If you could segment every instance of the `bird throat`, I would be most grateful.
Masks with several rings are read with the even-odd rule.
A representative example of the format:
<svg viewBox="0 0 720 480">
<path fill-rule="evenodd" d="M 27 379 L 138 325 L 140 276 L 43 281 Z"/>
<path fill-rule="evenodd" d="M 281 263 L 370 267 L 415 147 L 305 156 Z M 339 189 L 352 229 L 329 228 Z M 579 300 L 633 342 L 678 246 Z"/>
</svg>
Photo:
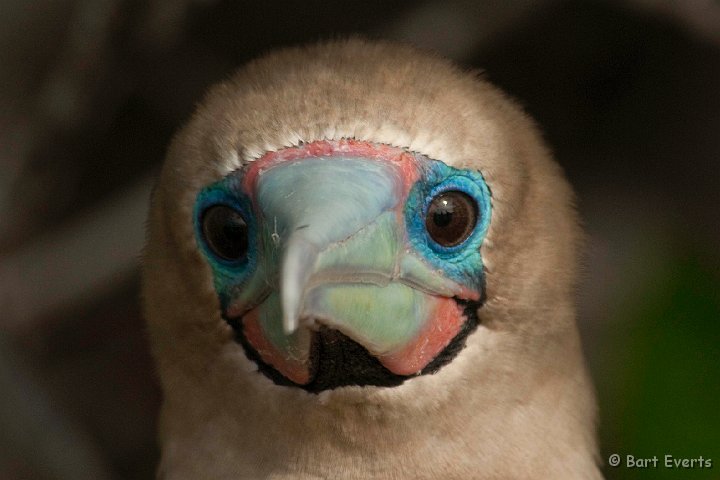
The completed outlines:
<svg viewBox="0 0 720 480">
<path fill-rule="evenodd" d="M 484 300 L 484 294 L 479 301 L 470 301 L 455 299 L 462 308 L 465 320 L 459 332 L 437 356 L 416 375 L 399 375 L 390 371 L 364 347 L 336 329 L 323 326 L 313 333 L 310 358 L 311 364 L 311 381 L 305 384 L 298 384 L 289 379 L 272 366 L 265 362 L 248 340 L 243 330 L 241 319 L 224 319 L 233 329 L 236 341 L 241 344 L 247 357 L 257 364 L 259 372 L 278 385 L 298 388 L 314 393 L 346 386 L 363 386 L 394 387 L 418 376 L 436 373 L 444 366 L 451 362 L 464 347 L 468 336 L 477 329 L 479 322 L 477 312 Z"/>
</svg>

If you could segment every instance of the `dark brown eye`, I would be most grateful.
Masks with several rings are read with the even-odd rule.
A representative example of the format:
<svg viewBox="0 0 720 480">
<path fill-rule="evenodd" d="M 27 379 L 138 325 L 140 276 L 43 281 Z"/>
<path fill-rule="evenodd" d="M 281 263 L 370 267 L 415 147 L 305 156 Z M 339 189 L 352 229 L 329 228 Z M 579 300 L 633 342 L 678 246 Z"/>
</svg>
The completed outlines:
<svg viewBox="0 0 720 480">
<path fill-rule="evenodd" d="M 207 244 L 213 252 L 219 257 L 226 260 L 235 261 L 244 258 L 247 253 L 248 247 L 248 229 L 247 224 L 239 212 L 225 205 L 216 205 L 205 211 L 202 218 L 202 231 Z"/>
<path fill-rule="evenodd" d="M 478 208 L 474 200 L 468 195 L 459 191 L 446 191 L 433 198 L 428 208 L 425 220 L 426 229 L 431 238 L 440 245 L 444 247 L 454 247 L 466 240 L 472 232 L 477 222 Z"/>
</svg>

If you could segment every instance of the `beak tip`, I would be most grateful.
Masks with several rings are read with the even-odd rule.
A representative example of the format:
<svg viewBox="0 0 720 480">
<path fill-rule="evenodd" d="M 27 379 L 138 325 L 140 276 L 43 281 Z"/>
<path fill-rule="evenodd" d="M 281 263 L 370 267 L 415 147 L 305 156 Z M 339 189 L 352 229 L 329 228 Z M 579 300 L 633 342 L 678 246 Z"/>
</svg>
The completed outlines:
<svg viewBox="0 0 720 480">
<path fill-rule="evenodd" d="M 298 326 L 298 320 L 296 316 L 286 315 L 283 318 L 283 330 L 286 335 L 291 335 L 297 330 Z"/>
</svg>

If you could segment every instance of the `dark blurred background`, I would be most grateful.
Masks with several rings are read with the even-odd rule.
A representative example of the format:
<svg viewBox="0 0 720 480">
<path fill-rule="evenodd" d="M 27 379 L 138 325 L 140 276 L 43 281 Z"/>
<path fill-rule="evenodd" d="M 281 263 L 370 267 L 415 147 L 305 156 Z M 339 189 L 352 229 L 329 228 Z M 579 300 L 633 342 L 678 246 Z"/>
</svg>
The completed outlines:
<svg viewBox="0 0 720 480">
<path fill-rule="evenodd" d="M 149 190 L 173 131 L 186 121 L 207 88 L 250 59 L 274 47 L 358 33 L 371 37 L 405 40 L 443 53 L 469 68 L 482 68 L 489 79 L 513 95 L 537 120 L 578 193 L 580 209 L 589 235 L 579 296 L 579 324 L 600 402 L 602 459 L 612 453 L 713 459 L 712 469 L 636 469 L 603 467 L 608 478 L 720 478 L 720 2 L 711 0 L 555 1 L 364 1 L 80 0 L 4 0 L 0 5 L 0 387 L 0 479 L 151 479 L 158 456 L 155 433 L 160 394 L 146 343 L 138 299 L 138 266 Z"/>
</svg>

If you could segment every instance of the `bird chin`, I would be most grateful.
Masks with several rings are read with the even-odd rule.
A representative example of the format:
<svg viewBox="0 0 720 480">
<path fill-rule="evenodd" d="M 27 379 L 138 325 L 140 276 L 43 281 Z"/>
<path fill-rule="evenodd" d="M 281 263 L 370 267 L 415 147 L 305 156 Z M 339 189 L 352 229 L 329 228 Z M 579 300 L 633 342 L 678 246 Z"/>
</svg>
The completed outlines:
<svg viewBox="0 0 720 480">
<path fill-rule="evenodd" d="M 253 334 L 251 325 L 244 317 L 234 318 L 224 317 L 226 322 L 233 328 L 236 342 L 242 346 L 247 357 L 257 364 L 259 372 L 278 385 L 303 389 L 311 393 L 318 393 L 343 387 L 356 386 L 395 387 L 415 377 L 435 373 L 452 361 L 464 347 L 468 336 L 475 331 L 479 324 L 477 311 L 482 305 L 484 297 L 477 301 L 453 299 L 462 310 L 463 322 L 458 332 L 438 355 L 416 373 L 408 375 L 400 375 L 389 370 L 365 347 L 337 329 L 325 325 L 320 321 L 308 318 L 304 323 L 313 327 L 305 329 L 309 337 L 309 351 L 306 362 L 296 363 L 278 354 L 274 355 L 275 362 L 271 363 L 265 360 L 258 350 L 264 351 L 267 359 L 267 345 L 255 346 L 248 338 L 256 338 Z"/>
</svg>

